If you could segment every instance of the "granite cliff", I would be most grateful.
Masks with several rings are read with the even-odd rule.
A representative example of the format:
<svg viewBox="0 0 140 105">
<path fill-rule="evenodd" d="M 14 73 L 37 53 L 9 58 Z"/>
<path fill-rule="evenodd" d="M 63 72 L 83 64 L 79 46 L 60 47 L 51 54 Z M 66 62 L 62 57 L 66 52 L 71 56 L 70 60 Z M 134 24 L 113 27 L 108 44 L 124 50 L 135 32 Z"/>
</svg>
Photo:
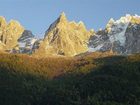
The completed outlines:
<svg viewBox="0 0 140 105">
<path fill-rule="evenodd" d="M 83 53 L 88 51 L 88 47 L 87 44 L 89 39 L 94 32 L 93 31 L 93 30 L 88 31 L 85 26 L 83 22 L 81 22 L 77 23 L 73 21 L 71 22 L 68 21 L 64 13 L 62 13 L 58 19 L 52 24 L 50 26 L 48 30 L 46 31 L 45 36 L 42 42 L 39 47 L 35 52 L 35 54 L 42 56 L 53 55 L 59 55 L 70 56 L 74 56 L 78 54 Z"/>
<path fill-rule="evenodd" d="M 20 25 L 20 23 L 14 20 L 11 20 L 8 24 L 6 21 L 4 17 L 0 17 L 0 50 L 6 51 L 10 51 L 11 50 L 18 45 L 18 40 L 22 34 L 24 30 L 23 26 Z"/>
</svg>

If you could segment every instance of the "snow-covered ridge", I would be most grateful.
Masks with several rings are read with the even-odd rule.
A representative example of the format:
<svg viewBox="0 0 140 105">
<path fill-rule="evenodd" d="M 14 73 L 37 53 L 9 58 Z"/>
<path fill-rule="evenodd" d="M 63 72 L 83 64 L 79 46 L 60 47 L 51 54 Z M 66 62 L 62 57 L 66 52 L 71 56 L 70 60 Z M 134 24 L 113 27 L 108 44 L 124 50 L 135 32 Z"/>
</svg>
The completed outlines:
<svg viewBox="0 0 140 105">
<path fill-rule="evenodd" d="M 126 14 L 126 16 L 122 17 L 118 20 L 113 20 L 115 19 L 111 18 L 106 26 L 106 28 L 108 31 L 109 33 L 111 31 L 111 27 L 114 25 L 125 24 L 131 23 L 136 24 L 140 24 L 140 16 L 136 15 L 136 14 L 133 16 L 129 14 Z"/>
<path fill-rule="evenodd" d="M 121 19 L 115 20 L 112 17 L 109 21 L 104 30 L 101 30 L 99 31 L 100 33 L 97 32 L 96 35 L 95 35 L 90 39 L 89 44 L 89 50 L 90 52 L 101 51 L 105 51 L 112 50 L 120 53 L 121 54 L 126 52 L 129 51 L 129 53 L 134 52 L 135 52 L 134 49 L 132 50 L 133 47 L 134 48 L 139 49 L 139 46 L 136 45 L 139 45 L 140 39 L 139 39 L 135 37 L 140 37 L 140 16 L 136 15 L 133 16 L 128 14 L 126 16 L 119 18 Z M 133 46 L 132 48 L 130 47 L 127 46 Z M 128 41 L 129 39 L 129 43 Z M 132 43 L 131 41 L 132 39 Z M 136 41 L 133 41 L 134 40 Z"/>
<path fill-rule="evenodd" d="M 132 16 L 129 14 L 125 15 L 127 16 L 122 17 L 118 20 L 115 21 L 113 18 L 111 18 L 106 27 L 107 31 L 108 31 L 108 35 L 111 36 L 109 38 L 111 42 L 112 43 L 116 41 L 119 41 L 122 47 L 123 46 L 124 46 L 126 40 L 125 33 L 127 28 L 129 24 L 129 23 L 136 24 L 137 24 L 139 20 L 140 23 L 140 16 L 136 15 Z"/>
</svg>

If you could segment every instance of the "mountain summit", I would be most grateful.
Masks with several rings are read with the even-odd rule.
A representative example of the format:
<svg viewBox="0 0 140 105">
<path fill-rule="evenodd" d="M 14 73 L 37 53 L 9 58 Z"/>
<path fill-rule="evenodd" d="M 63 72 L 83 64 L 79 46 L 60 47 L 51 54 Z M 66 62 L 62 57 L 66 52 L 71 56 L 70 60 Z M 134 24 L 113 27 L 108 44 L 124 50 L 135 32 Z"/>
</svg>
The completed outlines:
<svg viewBox="0 0 140 105">
<path fill-rule="evenodd" d="M 17 41 L 19 37 L 20 37 L 24 30 L 24 29 L 20 24 L 20 23 L 14 20 L 12 20 L 8 23 L 7 23 L 5 18 L 4 17 L 0 17 L 0 50 L 4 50 L 2 51 L 7 50 L 11 50 L 15 47 L 17 46 L 18 42 L 19 41 Z"/>
<path fill-rule="evenodd" d="M 64 12 L 55 20 L 57 21 L 53 22 L 45 33 L 44 38 L 39 40 L 35 38 L 31 31 L 25 29 L 21 26 L 19 22 L 12 20 L 8 23 L 7 23 L 5 18 L 4 17 L 0 17 L 0 51 L 5 51 L 13 53 L 26 53 L 44 57 L 47 56 L 57 56 L 55 55 L 64 56 L 73 56 L 87 52 L 94 52 L 98 51 L 103 52 L 109 51 L 115 53 L 124 55 L 136 53 L 140 53 L 140 16 L 136 15 L 133 16 L 128 14 L 125 16 L 117 20 L 115 20 L 112 18 L 110 19 L 105 28 L 105 29 L 94 32 L 94 30 L 87 30 L 86 27 L 82 21 L 81 20 L 78 24 L 74 21 L 69 21 L 66 16 Z"/>
<path fill-rule="evenodd" d="M 93 52 L 98 51 L 111 51 L 115 52 L 119 54 L 127 54 L 140 53 L 140 16 L 137 15 L 133 16 L 132 16 L 128 14 L 128 15 L 125 16 L 120 18 L 120 19 L 115 21 L 114 19 L 110 19 L 110 20 L 106 26 L 107 27 L 103 30 L 97 32 L 94 36 L 90 38 L 89 45 L 89 51 Z"/>
<path fill-rule="evenodd" d="M 73 56 L 88 51 L 88 47 L 87 45 L 89 38 L 93 35 L 93 31 L 92 30 L 90 31 L 87 30 L 83 22 L 81 22 L 77 23 L 73 21 L 71 22 L 68 21 L 66 17 L 65 13 L 62 13 L 59 17 L 54 23 L 50 25 L 49 29 L 47 30 L 44 38 L 38 49 L 35 52 L 35 54 L 40 55 L 56 55 Z"/>
</svg>

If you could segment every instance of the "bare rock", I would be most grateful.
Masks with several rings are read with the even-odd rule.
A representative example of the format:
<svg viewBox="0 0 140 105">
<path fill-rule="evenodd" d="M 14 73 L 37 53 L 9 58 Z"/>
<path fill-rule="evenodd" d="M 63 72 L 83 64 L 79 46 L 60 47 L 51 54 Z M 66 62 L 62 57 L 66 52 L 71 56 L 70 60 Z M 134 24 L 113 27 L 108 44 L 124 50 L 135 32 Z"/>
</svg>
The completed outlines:
<svg viewBox="0 0 140 105">
<path fill-rule="evenodd" d="M 0 17 L 0 36 L 1 46 L 5 46 L 3 48 L 3 50 L 11 50 L 16 46 L 18 45 L 18 40 L 19 38 L 22 34 L 24 30 L 24 29 L 20 24 L 20 23 L 14 20 L 11 20 L 7 25 L 7 23 L 4 17 Z"/>
<path fill-rule="evenodd" d="M 78 54 L 83 53 L 89 50 L 87 44 L 89 39 L 92 34 L 93 36 L 93 32 L 92 30 L 90 31 L 87 30 L 83 22 L 75 23 L 77 22 L 69 22 L 66 17 L 64 13 L 62 13 L 58 19 L 52 24 L 46 32 L 45 36 L 42 42 L 39 47 L 35 52 L 35 54 L 46 56 L 49 55 L 59 55 L 70 56 L 74 56 Z"/>
</svg>

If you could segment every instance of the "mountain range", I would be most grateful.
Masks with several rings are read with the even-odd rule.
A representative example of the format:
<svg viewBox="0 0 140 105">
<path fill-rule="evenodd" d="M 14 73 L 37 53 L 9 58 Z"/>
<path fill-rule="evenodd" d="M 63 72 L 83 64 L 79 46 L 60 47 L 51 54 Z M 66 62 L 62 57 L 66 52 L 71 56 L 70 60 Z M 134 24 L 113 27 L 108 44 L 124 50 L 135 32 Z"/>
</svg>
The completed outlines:
<svg viewBox="0 0 140 105">
<path fill-rule="evenodd" d="M 85 53 L 95 52 L 99 51 L 100 52 L 107 52 L 107 51 L 115 53 L 120 55 L 121 54 L 126 55 L 130 54 L 139 53 L 140 51 L 140 16 L 136 15 L 132 16 L 128 14 L 125 16 L 117 20 L 115 20 L 111 18 L 104 29 L 100 29 L 100 30 L 96 32 L 92 29 L 91 30 L 87 30 L 87 29 L 83 22 L 81 20 L 78 24 L 74 21 L 68 21 L 67 17 L 66 17 L 65 13 L 62 13 L 50 26 L 44 35 L 44 38 L 40 39 L 35 38 L 35 34 L 34 36 L 31 31 L 26 29 L 18 22 L 14 20 L 11 20 L 8 24 L 6 21 L 4 17 L 0 17 L 0 51 L 2 52 L 17 53 L 22 53 L 31 54 L 37 56 L 74 56 Z"/>
<path fill-rule="evenodd" d="M 50 26 L 45 33 L 43 39 L 38 39 L 30 30 L 26 29 L 18 22 L 14 20 L 12 20 L 8 23 L 4 17 L 0 17 L 0 105 L 140 105 L 140 37 L 140 16 L 134 15 L 135 16 L 127 15 L 117 20 L 110 19 L 105 28 L 97 31 L 87 29 L 83 22 L 68 21 L 65 13 L 62 13 Z"/>
</svg>

